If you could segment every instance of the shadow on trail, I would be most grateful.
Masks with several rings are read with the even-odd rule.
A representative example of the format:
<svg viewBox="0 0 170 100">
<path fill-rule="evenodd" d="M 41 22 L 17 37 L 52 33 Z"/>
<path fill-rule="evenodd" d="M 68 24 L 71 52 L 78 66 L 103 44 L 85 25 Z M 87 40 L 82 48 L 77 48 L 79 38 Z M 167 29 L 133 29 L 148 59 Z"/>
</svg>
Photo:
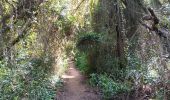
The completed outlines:
<svg viewBox="0 0 170 100">
<path fill-rule="evenodd" d="M 56 100 L 101 100 L 101 97 L 96 90 L 95 92 L 94 89 L 93 89 L 87 85 L 85 81 L 86 81 L 85 77 L 75 68 L 75 65 L 73 61 L 69 61 L 69 67 L 67 73 L 64 75 L 62 77 L 64 81 L 64 85 L 63 89 L 58 92 L 57 95 Z"/>
</svg>

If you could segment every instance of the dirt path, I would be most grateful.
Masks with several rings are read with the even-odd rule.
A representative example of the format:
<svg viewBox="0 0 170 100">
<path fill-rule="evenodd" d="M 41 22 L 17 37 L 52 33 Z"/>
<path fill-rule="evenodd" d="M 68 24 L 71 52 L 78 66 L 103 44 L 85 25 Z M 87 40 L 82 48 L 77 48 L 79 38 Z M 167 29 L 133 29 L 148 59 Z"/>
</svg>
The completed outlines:
<svg viewBox="0 0 170 100">
<path fill-rule="evenodd" d="M 101 100 L 100 97 L 96 91 L 95 91 L 87 85 L 85 81 L 86 81 L 85 79 L 75 67 L 75 66 L 73 61 L 70 61 L 69 66 L 68 72 L 64 75 L 62 77 L 64 81 L 64 86 L 63 90 L 60 90 L 57 94 L 57 99 L 55 100 Z"/>
</svg>

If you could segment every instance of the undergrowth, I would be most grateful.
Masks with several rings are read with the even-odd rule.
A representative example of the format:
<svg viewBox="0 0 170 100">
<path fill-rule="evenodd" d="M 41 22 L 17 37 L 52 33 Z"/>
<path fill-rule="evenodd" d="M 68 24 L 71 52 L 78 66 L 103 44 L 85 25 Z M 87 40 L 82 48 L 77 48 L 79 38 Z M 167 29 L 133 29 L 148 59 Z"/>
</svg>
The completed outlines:
<svg viewBox="0 0 170 100">
<path fill-rule="evenodd" d="M 113 97 L 118 94 L 125 93 L 129 92 L 130 91 L 130 87 L 126 84 L 116 82 L 111 78 L 107 75 L 105 74 L 99 74 L 101 75 L 97 74 L 92 74 L 90 75 L 91 77 L 89 81 L 90 85 L 94 87 L 98 87 L 101 91 L 105 100 L 111 99 Z"/>
<path fill-rule="evenodd" d="M 77 54 L 76 52 L 75 62 L 76 60 L 76 67 L 84 74 L 85 74 L 89 73 L 89 69 L 90 70 L 88 66 L 87 55 L 86 53 L 82 53 L 78 52 Z"/>
<path fill-rule="evenodd" d="M 25 60 L 21 61 L 18 62 L 17 66 L 13 66 L 13 69 L 8 68 L 6 63 L 4 62 L 6 61 L 1 61 L 0 64 L 0 100 L 20 100 L 24 99 L 31 100 L 53 100 L 56 94 L 56 90 L 58 86 L 61 84 L 56 82 L 61 82 L 58 80 L 57 79 L 55 84 L 53 84 L 49 77 L 51 76 L 50 69 L 51 71 L 51 60 L 47 61 L 46 61 L 42 58 L 35 58 L 27 62 Z M 16 67 L 18 68 L 15 68 Z"/>
</svg>

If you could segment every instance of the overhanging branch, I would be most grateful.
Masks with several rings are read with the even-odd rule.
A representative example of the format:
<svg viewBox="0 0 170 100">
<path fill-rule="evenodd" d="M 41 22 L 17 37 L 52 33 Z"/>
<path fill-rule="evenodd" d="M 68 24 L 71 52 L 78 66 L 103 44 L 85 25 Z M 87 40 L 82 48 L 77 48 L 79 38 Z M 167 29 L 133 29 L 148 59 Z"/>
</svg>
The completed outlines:
<svg viewBox="0 0 170 100">
<path fill-rule="evenodd" d="M 148 31 L 153 31 L 158 35 L 161 37 L 166 38 L 168 38 L 169 32 L 166 32 L 161 29 L 158 28 L 159 20 L 155 13 L 154 12 L 151 8 L 148 8 L 148 10 L 150 14 L 150 15 L 145 16 L 142 18 L 143 19 L 139 21 L 140 24 L 146 28 L 150 30 Z M 144 22 L 142 21 L 151 21 L 153 22 L 149 25 L 148 25 Z"/>
<path fill-rule="evenodd" d="M 14 39 L 8 46 L 8 47 L 12 47 L 13 46 L 17 43 L 24 37 L 26 36 L 26 32 L 27 28 L 31 25 L 31 19 L 28 19 L 22 28 L 19 32 L 17 38 Z"/>
<path fill-rule="evenodd" d="M 72 13 L 73 14 L 78 10 L 85 0 L 82 0 L 74 10 Z"/>
</svg>

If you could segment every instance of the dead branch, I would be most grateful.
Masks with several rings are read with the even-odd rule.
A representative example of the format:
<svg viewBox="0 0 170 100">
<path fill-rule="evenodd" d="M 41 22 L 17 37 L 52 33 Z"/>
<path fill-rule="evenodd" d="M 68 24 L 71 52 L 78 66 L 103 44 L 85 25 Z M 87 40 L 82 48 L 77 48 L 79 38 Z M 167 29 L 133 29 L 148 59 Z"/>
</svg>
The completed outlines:
<svg viewBox="0 0 170 100">
<path fill-rule="evenodd" d="M 163 31 L 163 30 L 158 28 L 159 20 L 155 13 L 154 13 L 153 9 L 149 8 L 148 9 L 148 10 L 150 14 L 151 15 L 147 15 L 142 18 L 143 19 L 139 21 L 141 25 L 148 29 L 150 30 L 148 31 L 153 31 L 158 35 L 161 37 L 166 38 L 167 38 L 167 36 L 169 33 L 169 31 L 167 35 L 167 32 Z M 144 21 L 152 21 L 151 25 L 146 24 Z"/>
</svg>

